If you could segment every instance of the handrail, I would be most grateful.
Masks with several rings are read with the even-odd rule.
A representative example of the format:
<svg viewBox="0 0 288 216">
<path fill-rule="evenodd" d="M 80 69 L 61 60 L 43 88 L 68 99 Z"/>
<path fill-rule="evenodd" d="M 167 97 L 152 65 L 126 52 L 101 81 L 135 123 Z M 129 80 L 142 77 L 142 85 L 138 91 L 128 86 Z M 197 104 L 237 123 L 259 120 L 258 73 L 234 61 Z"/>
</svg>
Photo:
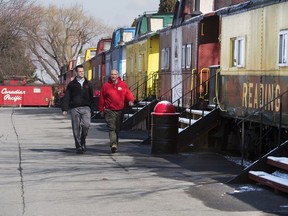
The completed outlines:
<svg viewBox="0 0 288 216">
<path fill-rule="evenodd" d="M 143 80 L 144 81 L 145 80 L 147 76 L 145 75 L 144 77 L 135 83 L 130 86 L 129 87 L 130 91 L 132 88 L 133 87 L 136 85 L 137 87 L 137 83 Z M 136 88 L 132 89 L 135 90 L 135 89 Z M 126 76 L 127 78 L 127 75 Z"/>
<path fill-rule="evenodd" d="M 147 85 L 147 82 L 154 79 L 156 76 L 157 78 L 158 71 L 156 71 L 151 74 L 147 76 L 146 74 L 142 79 L 141 79 L 135 83 L 131 86 L 129 87 L 132 92 L 134 92 L 136 89 L 136 101 L 138 101 L 138 97 L 139 89 L 141 86 Z M 144 93 L 145 95 L 145 97 L 147 97 L 146 92 L 146 88 Z M 136 84 L 136 87 L 132 89 L 133 85 L 134 87 Z M 142 80 L 144 82 L 141 82 Z M 146 78 L 149 77 L 148 79 Z M 140 81 L 141 83 L 139 84 Z"/>
<path fill-rule="evenodd" d="M 243 123 L 241 122 L 246 120 L 253 115 L 254 115 L 258 112 L 260 111 L 267 106 L 276 100 L 280 98 L 280 111 L 278 112 L 282 111 L 282 100 L 283 94 L 284 96 L 287 92 L 288 94 L 288 88 L 286 91 L 276 97 L 269 101 L 265 104 L 262 106 L 258 108 L 248 115 L 239 121 L 238 124 Z"/>
<path fill-rule="evenodd" d="M 288 93 L 288 89 L 281 94 L 269 101 L 267 103 L 255 110 L 251 113 L 239 121 L 237 124 L 238 125 L 242 124 L 241 128 L 242 134 L 241 153 L 241 165 L 243 165 L 244 157 L 244 138 L 245 129 L 244 125 L 246 120 L 252 116 L 256 115 L 255 114 L 260 112 L 260 138 L 258 142 L 255 144 L 258 145 L 259 143 L 259 151 L 258 149 L 259 158 L 261 157 L 262 145 L 262 141 L 264 137 L 268 134 L 268 132 L 263 135 L 262 134 L 263 117 L 263 113 L 262 110 L 270 104 L 274 102 L 275 100 L 280 99 L 279 119 L 278 128 L 278 137 L 277 142 L 279 147 L 281 143 L 281 138 L 282 118 L 282 106 L 283 96 Z"/>
<path fill-rule="evenodd" d="M 194 105 L 198 102 L 196 101 L 195 100 L 197 99 L 199 100 L 200 99 L 204 100 L 204 96 L 202 99 L 200 96 L 198 98 L 196 97 L 197 89 L 203 86 L 203 85 L 207 88 L 208 88 L 208 84 L 210 80 L 212 80 L 215 76 L 217 80 L 217 74 L 221 72 L 218 69 L 214 75 L 210 77 L 206 80 L 204 82 L 200 83 L 194 87 L 194 88 L 182 95 L 183 96 L 174 101 L 172 101 L 172 104 L 175 104 L 177 102 L 179 108 L 180 100 L 181 100 L 186 96 L 190 94 L 190 102 L 189 106 L 190 112 L 191 114 L 192 106 Z M 204 107 L 202 103 L 202 118 L 204 115 Z M 189 119 L 189 125 L 191 125 L 191 123 L 192 119 L 190 117 Z M 181 110 L 183 111 L 179 114 L 182 115 L 185 111 L 186 110 Z M 207 92 L 208 92 L 208 89 L 204 90 Z M 194 100 L 193 99 L 194 97 Z"/>
<path fill-rule="evenodd" d="M 204 85 L 204 86 L 208 87 L 207 83 L 213 78 L 217 76 L 216 75 L 221 71 L 217 71 L 214 75 L 208 78 L 208 79 L 201 83 L 197 84 L 194 88 L 182 95 L 182 97 L 180 97 L 171 103 L 173 104 L 180 100 L 181 99 L 182 99 L 189 94 L 193 95 L 191 94 L 196 91 L 197 93 L 197 89 Z M 190 107 L 195 104 L 192 104 L 192 100 L 190 100 L 190 104 L 189 108 Z M 204 98 L 199 98 L 202 99 Z"/>
<path fill-rule="evenodd" d="M 173 90 L 173 89 L 177 87 L 177 86 L 181 84 L 185 81 L 192 76 L 192 78 L 193 78 L 196 72 L 196 69 L 192 69 L 192 73 L 180 82 L 175 85 L 170 89 L 159 96 L 158 99 L 161 100 L 161 98 L 165 95 L 170 92 L 172 96 L 172 92 Z M 182 74 L 183 73 L 179 74 L 182 75 Z M 171 96 L 171 101 L 172 99 L 172 98 Z M 192 88 L 192 83 L 191 86 Z"/>
</svg>

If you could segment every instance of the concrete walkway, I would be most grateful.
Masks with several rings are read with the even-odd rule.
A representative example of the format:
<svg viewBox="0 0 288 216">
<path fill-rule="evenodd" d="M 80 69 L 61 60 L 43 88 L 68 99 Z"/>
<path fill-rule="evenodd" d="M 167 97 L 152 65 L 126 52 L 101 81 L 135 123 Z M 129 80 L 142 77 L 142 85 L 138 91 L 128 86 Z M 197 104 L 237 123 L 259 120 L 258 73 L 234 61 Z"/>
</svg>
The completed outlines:
<svg viewBox="0 0 288 216">
<path fill-rule="evenodd" d="M 124 216 L 178 216 L 205 215 L 209 216 L 226 215 L 288 215 L 288 198 L 282 194 L 278 194 L 267 188 L 248 185 L 227 185 L 228 181 L 241 171 L 241 167 L 220 155 L 212 153 L 189 153 L 173 155 L 150 155 L 150 145 L 140 143 L 148 136 L 148 132 L 138 131 L 121 131 L 119 152 L 115 154 L 110 154 L 107 129 L 103 120 L 98 120 L 91 125 L 87 142 L 88 152 L 84 155 L 75 155 L 70 119 L 62 117 L 60 109 L 48 108 L 0 108 L 0 208 L 0 216 Z"/>
</svg>

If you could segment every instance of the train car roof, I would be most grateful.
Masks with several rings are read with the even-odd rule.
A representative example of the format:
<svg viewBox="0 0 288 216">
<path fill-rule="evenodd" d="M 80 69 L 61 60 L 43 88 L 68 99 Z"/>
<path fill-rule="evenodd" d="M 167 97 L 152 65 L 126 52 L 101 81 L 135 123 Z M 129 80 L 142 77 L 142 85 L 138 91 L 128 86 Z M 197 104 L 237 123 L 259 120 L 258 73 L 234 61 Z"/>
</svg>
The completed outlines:
<svg viewBox="0 0 288 216">
<path fill-rule="evenodd" d="M 246 11 L 247 11 L 271 5 L 284 2 L 285 1 L 273 0 L 252 0 L 248 1 L 231 6 L 219 9 L 220 10 L 215 11 L 218 15 L 225 16 L 226 16 L 239 13 Z"/>
</svg>

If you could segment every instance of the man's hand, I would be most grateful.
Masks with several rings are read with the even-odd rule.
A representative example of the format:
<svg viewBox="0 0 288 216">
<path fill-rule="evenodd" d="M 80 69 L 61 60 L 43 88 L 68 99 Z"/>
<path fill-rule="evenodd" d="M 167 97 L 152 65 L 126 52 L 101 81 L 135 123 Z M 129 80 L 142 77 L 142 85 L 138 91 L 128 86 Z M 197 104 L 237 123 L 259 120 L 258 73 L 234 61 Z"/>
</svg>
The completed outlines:
<svg viewBox="0 0 288 216">
<path fill-rule="evenodd" d="M 134 102 L 133 101 L 129 101 L 128 103 L 130 107 L 131 105 L 131 108 L 134 104 Z"/>
<path fill-rule="evenodd" d="M 63 116 L 67 116 L 67 111 L 64 111 L 62 112 Z"/>
<path fill-rule="evenodd" d="M 100 115 L 103 119 L 104 117 L 104 112 L 100 112 Z"/>
</svg>

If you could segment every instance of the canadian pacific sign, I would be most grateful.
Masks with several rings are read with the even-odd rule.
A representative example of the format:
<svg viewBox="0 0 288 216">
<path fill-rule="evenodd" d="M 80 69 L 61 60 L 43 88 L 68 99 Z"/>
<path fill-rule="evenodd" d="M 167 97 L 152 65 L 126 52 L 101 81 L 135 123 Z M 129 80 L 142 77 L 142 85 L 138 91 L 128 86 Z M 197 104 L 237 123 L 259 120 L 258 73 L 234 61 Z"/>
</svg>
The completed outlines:
<svg viewBox="0 0 288 216">
<path fill-rule="evenodd" d="M 1 91 L 1 95 L 3 95 L 3 100 L 6 101 L 14 101 L 12 102 L 22 101 L 22 95 L 25 95 L 26 93 L 25 89 L 24 91 L 18 89 L 12 90 L 8 90 L 7 88 L 3 88 Z"/>
<path fill-rule="evenodd" d="M 0 106 L 48 106 L 51 101 L 52 94 L 52 90 L 51 86 L 0 86 Z"/>
</svg>

